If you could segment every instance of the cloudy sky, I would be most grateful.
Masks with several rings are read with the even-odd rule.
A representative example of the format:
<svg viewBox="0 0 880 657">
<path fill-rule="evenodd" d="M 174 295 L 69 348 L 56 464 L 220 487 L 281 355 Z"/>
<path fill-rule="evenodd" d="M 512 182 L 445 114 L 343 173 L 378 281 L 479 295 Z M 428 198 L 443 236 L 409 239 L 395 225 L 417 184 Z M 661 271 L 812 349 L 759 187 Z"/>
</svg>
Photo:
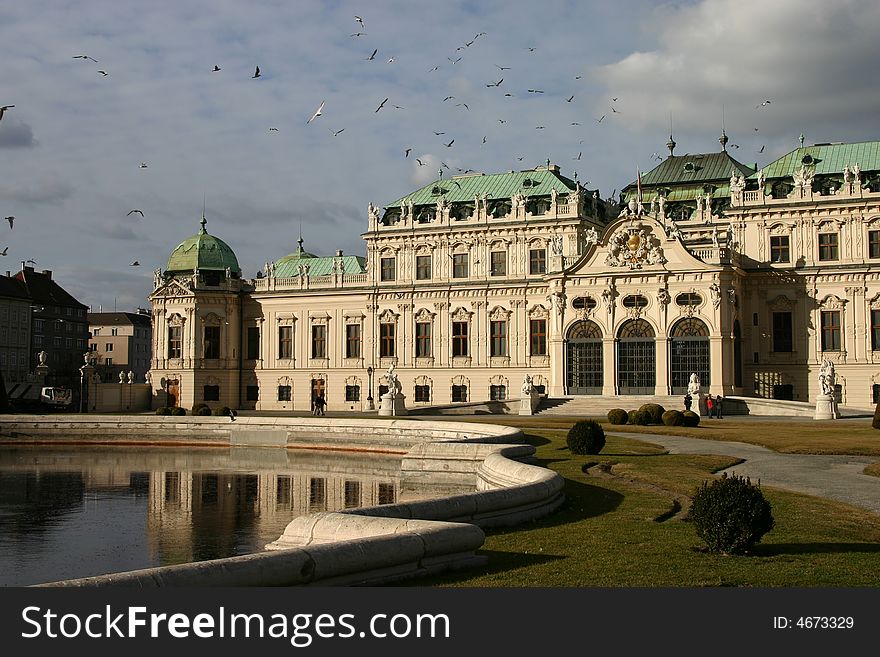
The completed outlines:
<svg viewBox="0 0 880 657">
<path fill-rule="evenodd" d="M 281 0 L 151 0 L 31 0 L 0 3 L 0 105 L 15 105 L 0 119 L 0 216 L 16 216 L 12 230 L 2 221 L 5 269 L 15 271 L 23 260 L 35 260 L 37 270 L 51 269 L 64 287 L 92 308 L 129 310 L 146 305 L 153 274 L 179 242 L 196 232 L 205 200 L 209 231 L 233 246 L 246 277 L 295 248 L 301 225 L 307 250 L 326 256 L 338 248 L 362 256 L 367 204 L 385 205 L 436 177 L 439 166 L 493 172 L 534 167 L 549 159 L 606 198 L 658 162 L 672 125 L 679 153 L 716 151 L 723 115 L 731 154 L 742 162 L 762 165 L 795 148 L 802 132 L 807 143 L 880 139 L 876 118 L 880 104 L 880 3 L 870 0 L 698 0 L 693 2 L 512 0 L 383 1 Z M 306 123 L 323 100 L 323 114 Z"/>
</svg>

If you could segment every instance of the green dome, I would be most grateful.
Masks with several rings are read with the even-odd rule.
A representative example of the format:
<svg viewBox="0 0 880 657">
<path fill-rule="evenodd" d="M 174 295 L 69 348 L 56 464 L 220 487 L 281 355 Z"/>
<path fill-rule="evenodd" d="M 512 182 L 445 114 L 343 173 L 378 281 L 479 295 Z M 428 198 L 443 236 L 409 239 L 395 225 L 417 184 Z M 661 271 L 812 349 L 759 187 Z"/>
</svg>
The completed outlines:
<svg viewBox="0 0 880 657">
<path fill-rule="evenodd" d="M 237 259 L 232 249 L 222 240 L 207 233 L 205 226 L 207 221 L 203 218 L 201 222 L 202 226 L 197 234 L 188 238 L 179 244 L 171 253 L 166 268 L 166 273 L 191 272 L 197 269 L 202 270 L 216 270 L 225 271 L 228 266 L 231 272 L 240 276 L 241 272 Z"/>
</svg>

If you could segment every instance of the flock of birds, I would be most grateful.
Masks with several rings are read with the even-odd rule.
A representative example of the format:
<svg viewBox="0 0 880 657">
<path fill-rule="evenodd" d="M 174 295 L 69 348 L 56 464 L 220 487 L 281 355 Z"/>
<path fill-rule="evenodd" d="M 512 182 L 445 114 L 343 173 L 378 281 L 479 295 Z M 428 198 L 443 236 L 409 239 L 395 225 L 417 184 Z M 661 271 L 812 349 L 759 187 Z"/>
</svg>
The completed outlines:
<svg viewBox="0 0 880 657">
<path fill-rule="evenodd" d="M 511 71 L 513 67 L 494 64 L 500 73 L 497 80 L 493 79 L 485 83 L 485 88 L 495 89 L 502 93 L 504 98 L 513 98 L 517 95 L 512 91 L 508 91 L 510 74 L 505 71 Z M 488 33 L 480 31 L 471 39 L 456 48 L 455 54 L 446 58 L 453 67 L 463 60 L 463 52 L 475 45 L 477 41 Z M 593 119 L 595 125 L 600 125 L 609 116 L 623 115 L 617 104 L 619 97 L 611 97 L 607 112 Z M 327 100 L 323 99 L 305 123 L 310 126 L 326 115 Z M 440 142 L 444 148 L 452 149 L 456 142 L 456 137 L 451 137 L 444 131 L 433 130 L 433 134 L 438 137 L 443 135 L 445 139 Z M 360 16 L 354 16 L 355 21 L 358 25 L 358 31 L 351 33 L 350 37 L 359 38 L 367 35 L 364 19 Z M 373 113 L 378 115 L 388 104 L 392 97 L 386 97 L 378 103 Z M 145 214 L 141 209 L 133 208 L 127 213 L 127 217 L 144 218 Z M 363 60 L 372 62 L 377 60 L 379 49 L 375 47 Z M 470 113 L 471 105 L 463 99 L 453 105 Z M 560 95 L 563 102 L 571 105 L 577 94 L 570 92 L 564 96 Z M 0 120 L 16 105 L 0 105 Z M 98 60 L 86 54 L 78 54 L 72 58 L 90 61 L 97 64 Z M 528 88 L 525 93 L 535 95 L 542 95 L 546 93 L 545 89 Z M 409 158 L 415 146 L 401 146 L 404 158 Z M 330 135 L 335 138 L 346 130 L 342 128 L 328 128 Z M 438 175 L 443 176 L 443 169 L 452 170 L 449 165 L 441 160 Z M 260 67 L 256 65 L 251 79 L 259 79 L 262 75 Z M 756 110 L 763 108 L 771 104 L 771 100 L 767 99 L 754 106 Z M 430 163 L 416 156 L 414 160 L 418 167 L 426 166 Z M 571 159 L 575 161 L 581 161 L 583 150 L 579 150 Z M 472 169 L 454 167 L 458 173 L 472 173 Z M 452 95 L 448 95 L 442 99 L 443 103 L 459 99 Z M 214 64 L 211 73 L 217 73 L 223 70 L 221 66 Z M 507 118 L 496 118 L 501 127 L 509 122 Z M 12 229 L 15 217 L 8 216 L 6 220 Z M 581 127 L 580 121 L 570 121 L 570 127 Z M 387 64 L 392 64 L 397 60 L 393 55 L 386 59 Z M 99 69 L 97 73 L 102 76 L 109 76 L 109 71 Z M 480 145 L 487 144 L 488 134 L 483 134 Z M 391 107 L 397 110 L 406 110 L 401 106 L 391 102 Z M 661 162 L 663 157 L 655 152 L 651 157 Z M 133 260 L 129 266 L 136 267 L 141 265 L 138 260 Z M 428 73 L 438 71 L 440 66 L 436 65 L 429 69 Z M 9 246 L 0 251 L 1 256 L 7 256 Z M 514 158 L 519 162 L 524 161 L 525 155 L 518 155 Z M 269 132 L 279 132 L 279 127 L 268 127 Z M 530 46 L 525 49 L 532 54 L 538 49 Z M 140 162 L 140 169 L 148 168 L 147 162 Z M 548 126 L 536 125 L 535 130 L 543 130 Z M 575 80 L 581 80 L 583 75 L 574 75 Z M 732 148 L 739 148 L 738 144 L 728 144 Z M 762 145 L 758 153 L 763 153 L 765 146 Z M 585 139 L 580 139 L 578 144 L 583 144 Z M 508 78 L 508 86 L 502 87 Z M 759 132 L 757 126 L 754 131 Z"/>
</svg>

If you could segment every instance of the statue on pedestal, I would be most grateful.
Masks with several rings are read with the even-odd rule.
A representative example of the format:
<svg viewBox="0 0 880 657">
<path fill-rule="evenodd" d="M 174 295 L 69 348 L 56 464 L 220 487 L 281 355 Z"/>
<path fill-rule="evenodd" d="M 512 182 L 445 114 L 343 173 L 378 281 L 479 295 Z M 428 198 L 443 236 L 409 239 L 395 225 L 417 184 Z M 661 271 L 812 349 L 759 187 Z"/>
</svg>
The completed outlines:
<svg viewBox="0 0 880 657">
<path fill-rule="evenodd" d="M 525 373 L 521 388 L 521 392 L 523 397 L 530 397 L 534 389 L 534 388 L 531 376 Z"/>
<path fill-rule="evenodd" d="M 824 360 L 820 369 L 819 378 L 820 387 L 823 395 L 834 396 L 835 390 L 836 376 L 834 366 L 829 359 Z"/>
</svg>

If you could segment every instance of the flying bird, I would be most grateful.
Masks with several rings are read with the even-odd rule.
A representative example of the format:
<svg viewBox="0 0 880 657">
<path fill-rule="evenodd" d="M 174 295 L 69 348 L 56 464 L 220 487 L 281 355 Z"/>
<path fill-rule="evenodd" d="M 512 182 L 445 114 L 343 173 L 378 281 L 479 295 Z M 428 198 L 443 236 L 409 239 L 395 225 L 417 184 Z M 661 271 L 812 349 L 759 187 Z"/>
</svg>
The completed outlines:
<svg viewBox="0 0 880 657">
<path fill-rule="evenodd" d="M 601 123 L 601 122 L 605 117 L 607 115 L 603 114 L 598 120 L 597 118 L 597 123 Z"/>
<path fill-rule="evenodd" d="M 323 99 L 321 103 L 315 112 L 313 114 L 310 119 L 307 120 L 307 124 L 311 123 L 317 117 L 322 115 L 322 111 L 326 102 Z"/>
<path fill-rule="evenodd" d="M 767 99 L 769 100 L 765 100 L 758 105 L 756 105 L 756 109 L 766 105 L 771 104 L 771 100 Z"/>
<path fill-rule="evenodd" d="M 97 60 L 87 55 L 77 55 L 72 57 L 75 58 L 87 59 L 97 63 Z"/>
<path fill-rule="evenodd" d="M 9 224 L 11 230 L 13 226 L 15 218 L 14 216 L 9 216 L 5 217 L 5 219 Z"/>
<path fill-rule="evenodd" d="M 8 247 L 9 248 L 7 245 L 0 253 L 0 256 L 6 256 L 8 251 Z"/>
<path fill-rule="evenodd" d="M 487 140 L 487 137 L 485 136 L 483 136 L 482 141 L 483 144 L 485 144 Z"/>
<path fill-rule="evenodd" d="M 578 126 L 582 124 L 579 122 L 571 122 L 570 126 L 571 125 L 574 126 Z"/>
<path fill-rule="evenodd" d="M 268 131 L 278 131 L 278 128 L 276 127 L 272 127 L 268 128 Z"/>
<path fill-rule="evenodd" d="M 475 40 L 481 36 L 483 36 L 487 34 L 486 32 L 481 32 L 476 35 L 475 34 L 474 40 Z"/>
<path fill-rule="evenodd" d="M 358 32 L 350 35 L 350 37 L 358 37 L 367 34 L 364 32 Z"/>
<path fill-rule="evenodd" d="M 450 95 L 450 96 L 445 97 L 443 100 L 443 102 L 445 102 L 451 99 L 454 99 L 455 97 Z"/>
<path fill-rule="evenodd" d="M 131 263 L 130 262 L 130 266 L 140 266 L 140 265 L 139 261 L 136 260 Z"/>
<path fill-rule="evenodd" d="M 498 82 L 492 83 L 488 83 L 487 82 L 486 87 L 498 87 L 503 82 L 503 78 L 498 81 Z"/>
<path fill-rule="evenodd" d="M 139 168 L 145 169 L 143 168 L 148 168 L 148 167 L 147 163 L 143 162 L 139 165 Z"/>
<path fill-rule="evenodd" d="M 30 259 L 26 261 L 26 264 L 30 264 L 35 265 L 37 264 L 35 260 L 31 259 Z"/>
<path fill-rule="evenodd" d="M 580 152 L 579 152 L 577 156 L 571 159 L 576 160 L 580 160 L 582 155 L 582 151 Z"/>
<path fill-rule="evenodd" d="M 461 57 L 456 58 L 454 59 L 450 57 L 447 57 L 448 60 L 452 62 L 453 65 L 457 63 L 457 62 L 461 60 Z"/>
<path fill-rule="evenodd" d="M 531 52 L 533 52 L 537 49 L 534 47 L 528 47 L 528 50 Z"/>
<path fill-rule="evenodd" d="M 450 168 L 446 163 L 441 161 L 441 166 L 447 169 L 451 169 Z"/>
<path fill-rule="evenodd" d="M 498 65 L 494 65 L 501 70 L 510 70 L 510 67 L 505 67 Z"/>
<path fill-rule="evenodd" d="M 412 149 L 411 148 L 407 148 L 405 151 L 405 157 L 408 157 Z"/>
<path fill-rule="evenodd" d="M 260 67 L 258 66 L 256 66 L 254 75 L 251 77 L 254 79 L 258 78 L 261 76 Z"/>
<path fill-rule="evenodd" d="M 7 105 L 3 106 L 0 106 L 0 118 L 1 120 L 3 116 L 8 109 L 15 107 L 14 105 Z"/>
<path fill-rule="evenodd" d="M 395 59 L 393 56 L 388 59 L 388 63 L 392 63 L 396 60 Z"/>
<path fill-rule="evenodd" d="M 404 109 L 406 108 L 398 105 L 392 104 L 392 107 L 396 109 Z"/>
<path fill-rule="evenodd" d="M 374 59 L 378 51 L 378 49 L 374 49 L 374 51 L 364 60 L 369 61 L 375 60 Z"/>
<path fill-rule="evenodd" d="M 126 216 L 129 216 L 136 213 L 141 215 L 143 218 L 144 214 L 141 210 L 137 209 L 132 209 L 132 210 L 128 212 Z"/>
<path fill-rule="evenodd" d="M 518 161 L 522 161 L 524 158 L 524 156 L 518 156 L 517 159 Z"/>
<path fill-rule="evenodd" d="M 766 145 L 762 145 L 759 151 L 757 152 L 759 153 L 763 153 L 765 146 Z"/>
<path fill-rule="evenodd" d="M 385 98 L 380 104 L 375 111 L 375 113 L 378 113 L 382 108 L 388 100 L 388 98 Z"/>
<path fill-rule="evenodd" d="M 427 163 L 423 163 L 419 158 L 416 158 L 416 160 L 419 166 L 425 166 L 426 164 Z"/>
<path fill-rule="evenodd" d="M 365 30 L 365 25 L 363 21 L 362 17 L 356 15 L 354 18 Z"/>
<path fill-rule="evenodd" d="M 504 96 L 507 97 L 511 97 L 514 95 L 511 93 L 505 93 Z"/>
<path fill-rule="evenodd" d="M 440 68 L 437 66 L 435 66 L 428 71 L 429 72 L 437 71 Z"/>
<path fill-rule="evenodd" d="M 536 129 L 545 129 L 545 126 L 536 126 Z"/>
<path fill-rule="evenodd" d="M 461 187 L 460 183 L 456 181 L 452 181 L 452 184 L 457 186 L 460 190 L 461 188 Z"/>
<path fill-rule="evenodd" d="M 574 96 L 575 95 L 573 95 L 569 97 L 566 102 L 570 102 L 569 103 L 573 100 Z"/>
<path fill-rule="evenodd" d="M 335 131 L 328 129 L 334 137 L 341 133 L 343 130 L 344 132 L 344 128 Z"/>
<path fill-rule="evenodd" d="M 444 135 L 445 133 L 446 132 L 441 132 L 433 131 L 436 136 Z"/>
<path fill-rule="evenodd" d="M 221 67 L 217 66 L 219 65 L 214 65 L 212 72 L 217 72 L 221 70 Z"/>
<path fill-rule="evenodd" d="M 544 93 L 544 91 L 543 90 L 529 89 L 528 92 L 533 93 Z"/>
<path fill-rule="evenodd" d="M 661 160 L 662 160 L 662 156 L 659 153 L 655 152 L 652 155 L 652 159 Z"/>
<path fill-rule="evenodd" d="M 101 70 L 100 70 L 97 72 L 103 76 L 108 76 L 109 74 L 108 72 Z"/>
<path fill-rule="evenodd" d="M 455 140 L 456 139 L 452 139 L 450 142 L 445 144 L 445 145 L 447 148 L 451 147 Z"/>
<path fill-rule="evenodd" d="M 466 103 L 458 103 L 460 104 L 456 104 L 456 106 L 463 106 L 468 110 L 470 109 Z"/>
<path fill-rule="evenodd" d="M 506 123 L 508 121 L 503 119 L 498 119 L 498 121 L 502 124 Z"/>
<path fill-rule="evenodd" d="M 612 112 L 615 113 L 621 113 L 613 107 L 614 106 L 611 106 Z"/>
</svg>

